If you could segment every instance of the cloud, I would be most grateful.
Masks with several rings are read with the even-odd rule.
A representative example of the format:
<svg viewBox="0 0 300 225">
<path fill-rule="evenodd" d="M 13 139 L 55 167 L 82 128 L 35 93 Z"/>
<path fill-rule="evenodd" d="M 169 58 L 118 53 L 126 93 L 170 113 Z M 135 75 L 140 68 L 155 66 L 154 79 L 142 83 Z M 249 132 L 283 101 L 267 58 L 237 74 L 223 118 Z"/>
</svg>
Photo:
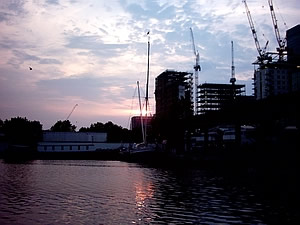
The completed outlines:
<svg viewBox="0 0 300 225">
<path fill-rule="evenodd" d="M 59 60 L 50 58 L 41 58 L 38 60 L 40 64 L 62 64 Z"/>
<path fill-rule="evenodd" d="M 116 76 L 107 78 L 103 77 L 91 76 L 87 74 L 83 74 L 81 75 L 68 77 L 56 79 L 45 80 L 41 80 L 36 83 L 38 89 L 41 92 L 49 93 L 52 96 L 57 96 L 55 97 L 64 96 L 72 96 L 80 98 L 80 99 L 98 102 L 120 102 L 129 97 L 131 93 L 132 89 L 129 79 L 121 78 Z"/>
<path fill-rule="evenodd" d="M 19 68 L 22 63 L 23 65 L 26 61 L 29 66 L 30 64 L 30 62 L 36 62 L 40 64 L 61 64 L 61 62 L 59 60 L 51 58 L 41 58 L 37 56 L 29 54 L 28 54 L 24 51 L 16 50 L 12 50 L 12 52 L 14 56 L 15 57 L 11 58 L 9 64 L 13 65 L 15 68 Z"/>
<path fill-rule="evenodd" d="M 103 42 L 100 37 L 101 36 L 91 35 L 75 35 L 71 36 L 67 36 L 67 42 L 65 46 L 68 48 L 81 49 L 89 50 L 92 53 L 98 55 L 102 55 L 106 57 L 111 57 L 116 56 L 123 53 L 122 52 L 124 49 L 125 51 L 128 46 L 127 44 L 109 44 L 103 43 Z"/>
<path fill-rule="evenodd" d="M 27 13 L 27 12 L 24 8 L 24 6 L 26 2 L 25 0 L 20 0 L 16 1 L 1 1 L 0 4 L 0 22 L 6 22 L 10 24 L 16 23 L 14 22 L 20 19 L 18 18 L 24 17 Z"/>
<path fill-rule="evenodd" d="M 11 15 L 12 17 L 12 14 L 4 12 L 0 12 L 0 22 L 7 21 L 8 20 Z"/>
<path fill-rule="evenodd" d="M 16 39 L 11 39 L 5 36 L 1 37 L 0 38 L 0 48 L 3 48 L 7 50 L 12 50 L 16 48 L 23 48 L 27 46 L 25 45 L 29 46 L 27 44 L 23 43 Z"/>
<path fill-rule="evenodd" d="M 59 1 L 57 0 L 46 0 L 46 3 L 49 4 L 55 5 L 59 5 Z"/>
</svg>

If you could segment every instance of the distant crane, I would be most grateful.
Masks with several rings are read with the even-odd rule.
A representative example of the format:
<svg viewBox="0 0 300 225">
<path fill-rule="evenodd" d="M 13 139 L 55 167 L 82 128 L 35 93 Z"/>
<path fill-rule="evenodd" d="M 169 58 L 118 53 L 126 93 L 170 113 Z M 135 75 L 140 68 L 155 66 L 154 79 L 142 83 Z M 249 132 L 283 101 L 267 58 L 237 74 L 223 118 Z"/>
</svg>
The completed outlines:
<svg viewBox="0 0 300 225">
<path fill-rule="evenodd" d="M 244 5 L 245 3 L 246 12 L 248 19 L 249 23 L 252 33 L 255 42 L 256 48 L 257 50 L 259 55 L 258 58 L 259 63 L 263 64 L 264 60 L 268 60 L 268 58 L 266 52 L 266 51 L 269 41 L 267 41 L 265 46 L 262 50 L 261 48 L 258 40 L 257 35 L 252 18 L 250 12 L 250 11 L 247 5 L 246 0 L 243 0 Z"/>
<path fill-rule="evenodd" d="M 268 0 L 268 2 L 270 9 L 272 20 L 275 32 L 275 34 L 278 44 L 279 48 L 277 48 L 277 50 L 279 54 L 279 61 L 282 61 L 283 59 L 283 53 L 286 49 L 285 50 L 286 38 L 282 39 L 281 39 L 279 30 L 275 13 L 273 5 L 272 0 Z"/>
<path fill-rule="evenodd" d="M 232 85 L 234 85 L 236 81 L 235 74 L 234 58 L 234 50 L 233 41 L 231 41 L 231 47 L 232 59 L 231 74 L 230 83 L 231 81 Z"/>
<path fill-rule="evenodd" d="M 198 72 L 201 71 L 200 62 L 200 58 L 198 50 L 196 51 L 194 39 L 193 31 L 191 27 L 190 26 L 190 31 L 192 40 L 192 44 L 193 50 L 195 57 L 195 62 L 196 60 L 194 67 L 195 72 L 194 79 L 194 114 L 197 114 L 197 98 L 198 80 Z"/>
<path fill-rule="evenodd" d="M 67 117 L 66 119 L 67 121 L 75 109 L 78 105 L 79 104 L 75 104 L 73 108 Z"/>
</svg>

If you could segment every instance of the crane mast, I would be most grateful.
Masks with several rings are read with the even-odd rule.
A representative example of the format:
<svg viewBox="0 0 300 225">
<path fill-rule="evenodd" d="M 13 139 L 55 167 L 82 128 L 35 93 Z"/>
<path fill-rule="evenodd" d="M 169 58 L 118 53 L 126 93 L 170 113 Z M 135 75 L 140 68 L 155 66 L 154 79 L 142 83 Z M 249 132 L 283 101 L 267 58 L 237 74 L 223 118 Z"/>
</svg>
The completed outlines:
<svg viewBox="0 0 300 225">
<path fill-rule="evenodd" d="M 270 9 L 272 20 L 274 28 L 276 39 L 278 43 L 279 48 L 277 48 L 277 50 L 279 53 L 279 60 L 282 60 L 283 58 L 283 53 L 285 50 L 285 45 L 286 39 L 284 38 L 283 40 L 281 39 L 279 30 L 275 13 L 273 5 L 272 0 L 268 0 L 268 2 Z"/>
<path fill-rule="evenodd" d="M 198 80 L 198 72 L 201 71 L 200 62 L 199 64 L 200 60 L 199 52 L 197 51 L 196 50 L 195 45 L 193 31 L 191 27 L 190 30 L 192 41 L 193 52 L 195 56 L 195 60 L 194 71 L 195 69 L 194 78 L 194 110 L 194 114 L 197 114 L 197 98 Z"/>
<path fill-rule="evenodd" d="M 234 85 L 236 81 L 235 74 L 234 58 L 234 50 L 233 41 L 231 41 L 231 48 L 232 60 L 231 73 L 231 77 L 230 81 L 232 84 L 233 85 Z"/>
<path fill-rule="evenodd" d="M 243 2 L 245 5 L 246 12 L 249 23 L 252 33 L 255 43 L 257 51 L 258 51 L 259 57 L 258 59 L 262 62 L 265 58 L 266 60 L 266 49 L 268 44 L 268 40 L 264 48 L 262 50 L 261 48 L 258 40 L 257 33 L 255 29 L 253 21 L 251 16 L 250 11 L 246 2 L 246 0 L 243 0 Z"/>
<path fill-rule="evenodd" d="M 67 121 L 75 109 L 78 105 L 79 104 L 75 104 L 75 105 L 67 117 L 66 119 Z"/>
</svg>

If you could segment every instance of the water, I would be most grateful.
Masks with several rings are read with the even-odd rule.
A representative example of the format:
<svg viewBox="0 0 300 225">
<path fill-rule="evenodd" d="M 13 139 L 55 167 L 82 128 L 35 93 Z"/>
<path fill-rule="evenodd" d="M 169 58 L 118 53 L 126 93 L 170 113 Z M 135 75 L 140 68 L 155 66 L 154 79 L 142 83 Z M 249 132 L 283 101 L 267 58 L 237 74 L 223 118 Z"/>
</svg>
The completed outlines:
<svg viewBox="0 0 300 225">
<path fill-rule="evenodd" d="M 37 160 L 22 164 L 8 164 L 0 160 L 0 224 L 118 224 L 262 224 L 266 224 L 277 219 L 282 211 L 274 207 L 264 200 L 248 185 L 242 183 L 237 180 L 198 169 L 175 169 L 152 168 L 137 164 L 115 161 L 107 161 Z"/>
</svg>

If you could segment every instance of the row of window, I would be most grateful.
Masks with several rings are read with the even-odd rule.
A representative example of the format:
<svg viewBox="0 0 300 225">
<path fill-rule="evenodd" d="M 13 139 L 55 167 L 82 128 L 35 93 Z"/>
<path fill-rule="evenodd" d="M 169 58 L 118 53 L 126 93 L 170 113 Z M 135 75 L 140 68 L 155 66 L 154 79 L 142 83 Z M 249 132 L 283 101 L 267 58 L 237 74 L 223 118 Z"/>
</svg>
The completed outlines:
<svg viewBox="0 0 300 225">
<path fill-rule="evenodd" d="M 46 152 L 46 150 L 53 150 L 51 151 L 59 150 L 63 150 L 61 151 L 66 150 L 89 150 L 90 145 L 60 145 L 62 146 L 56 145 L 44 145 L 43 148 Z"/>
<path fill-rule="evenodd" d="M 269 70 L 268 72 L 271 74 L 277 73 L 278 75 L 278 73 L 282 74 L 286 74 L 289 72 L 286 70 Z"/>
</svg>

